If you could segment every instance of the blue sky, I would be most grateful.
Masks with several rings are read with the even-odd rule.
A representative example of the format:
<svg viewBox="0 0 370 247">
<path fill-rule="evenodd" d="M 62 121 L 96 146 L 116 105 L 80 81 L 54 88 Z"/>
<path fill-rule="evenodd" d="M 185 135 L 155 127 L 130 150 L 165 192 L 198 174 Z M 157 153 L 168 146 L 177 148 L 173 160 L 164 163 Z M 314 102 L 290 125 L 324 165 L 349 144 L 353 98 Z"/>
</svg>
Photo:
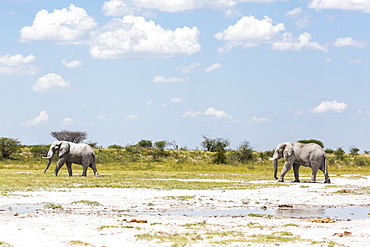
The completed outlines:
<svg viewBox="0 0 370 247">
<path fill-rule="evenodd" d="M 17 138 L 24 144 L 48 144 L 55 140 L 48 134 L 52 131 L 67 130 L 87 131 L 89 140 L 104 146 L 115 144 L 123 145 L 136 143 L 142 139 L 175 141 L 180 147 L 199 148 L 203 135 L 230 139 L 232 149 L 247 140 L 257 151 L 272 150 L 278 143 L 303 139 L 318 139 L 324 142 L 326 148 L 336 149 L 342 147 L 347 150 L 354 145 L 362 150 L 370 150 L 370 125 L 369 84 L 370 1 L 360 0 L 168 0 L 51 1 L 43 0 L 6 1 L 0 0 L 0 81 L 1 87 L 0 136 Z"/>
</svg>

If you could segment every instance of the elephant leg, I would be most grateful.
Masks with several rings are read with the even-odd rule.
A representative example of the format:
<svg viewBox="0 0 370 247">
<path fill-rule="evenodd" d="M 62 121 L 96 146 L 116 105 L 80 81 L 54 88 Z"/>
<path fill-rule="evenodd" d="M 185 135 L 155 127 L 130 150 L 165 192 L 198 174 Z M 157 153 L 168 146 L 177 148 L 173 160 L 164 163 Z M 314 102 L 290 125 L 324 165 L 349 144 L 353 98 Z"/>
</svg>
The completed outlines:
<svg viewBox="0 0 370 247">
<path fill-rule="evenodd" d="M 70 178 L 72 175 L 72 163 L 70 162 L 66 162 L 66 164 Z"/>
<path fill-rule="evenodd" d="M 291 169 L 292 165 L 291 163 L 287 162 L 285 163 L 279 178 L 278 181 L 279 182 L 284 182 L 284 177 L 289 170 Z"/>
<path fill-rule="evenodd" d="M 316 178 L 317 170 L 319 169 L 316 169 L 312 168 L 312 173 L 310 181 L 311 183 L 315 183 L 316 182 Z"/>
<path fill-rule="evenodd" d="M 324 167 L 320 167 L 319 169 L 324 173 L 325 179 L 324 183 L 331 183 L 328 173 L 325 169 Z"/>
<path fill-rule="evenodd" d="M 54 172 L 54 176 L 57 176 L 59 171 L 63 165 L 64 165 L 65 161 L 64 159 L 59 159 L 57 163 L 56 168 Z"/>
<path fill-rule="evenodd" d="M 83 169 L 82 176 L 85 176 L 86 178 L 87 174 L 87 170 L 89 166 L 90 165 L 84 164 L 83 165 Z"/>
<path fill-rule="evenodd" d="M 294 174 L 295 179 L 294 182 L 300 182 L 299 177 L 299 171 L 300 165 L 296 164 L 293 164 L 293 168 Z"/>
<path fill-rule="evenodd" d="M 96 164 L 95 163 L 91 163 L 93 164 L 90 164 L 90 166 L 92 169 L 94 173 L 95 178 L 96 177 L 100 177 L 100 176 L 96 168 Z"/>
</svg>

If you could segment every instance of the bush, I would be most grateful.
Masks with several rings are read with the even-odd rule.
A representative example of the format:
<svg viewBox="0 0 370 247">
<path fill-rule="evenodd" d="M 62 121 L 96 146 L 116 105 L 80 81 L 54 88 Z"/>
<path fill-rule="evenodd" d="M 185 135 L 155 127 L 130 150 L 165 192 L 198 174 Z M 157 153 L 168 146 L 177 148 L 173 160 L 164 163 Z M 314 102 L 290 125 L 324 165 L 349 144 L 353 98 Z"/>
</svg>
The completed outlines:
<svg viewBox="0 0 370 247">
<path fill-rule="evenodd" d="M 48 151 L 50 146 L 48 145 L 31 145 L 29 146 L 30 150 L 30 151 L 35 158 L 43 157 L 47 156 Z"/>
<path fill-rule="evenodd" d="M 142 140 L 138 142 L 138 144 L 140 147 L 149 148 L 153 146 L 153 144 L 151 140 Z"/>
<path fill-rule="evenodd" d="M 322 147 L 323 149 L 324 147 L 324 146 L 323 142 L 322 142 L 318 140 L 312 139 L 308 139 L 310 140 L 300 140 L 297 142 L 303 143 L 307 143 L 305 144 L 310 143 L 315 143 Z"/>
<path fill-rule="evenodd" d="M 16 139 L 8 138 L 4 137 L 0 139 L 0 153 L 2 158 L 9 159 L 11 156 L 12 155 L 17 152 L 20 152 L 21 143 Z"/>
<path fill-rule="evenodd" d="M 109 149 L 122 149 L 124 148 L 120 145 L 114 144 L 107 147 Z"/>
<path fill-rule="evenodd" d="M 246 141 L 245 141 L 240 144 L 235 152 L 238 162 L 243 163 L 243 164 L 247 163 L 252 160 L 253 160 L 254 156 L 254 154 L 253 156 L 254 151 L 250 145 L 250 143 Z"/>
</svg>

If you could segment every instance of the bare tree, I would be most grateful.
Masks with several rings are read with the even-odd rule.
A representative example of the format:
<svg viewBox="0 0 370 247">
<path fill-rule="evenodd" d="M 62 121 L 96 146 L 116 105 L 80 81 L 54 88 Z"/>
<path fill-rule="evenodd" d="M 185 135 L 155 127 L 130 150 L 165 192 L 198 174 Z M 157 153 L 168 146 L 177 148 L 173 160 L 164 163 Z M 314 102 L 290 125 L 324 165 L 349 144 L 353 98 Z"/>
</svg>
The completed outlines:
<svg viewBox="0 0 370 247">
<path fill-rule="evenodd" d="M 167 141 L 167 145 L 172 146 L 174 150 L 178 150 L 179 148 L 179 147 L 175 140 L 171 141 L 172 142 Z"/>
<path fill-rule="evenodd" d="M 86 132 L 78 131 L 71 131 L 64 130 L 60 131 L 55 131 L 50 133 L 50 135 L 59 141 L 67 141 L 75 143 L 80 143 L 85 140 L 87 139 L 87 134 Z"/>
</svg>

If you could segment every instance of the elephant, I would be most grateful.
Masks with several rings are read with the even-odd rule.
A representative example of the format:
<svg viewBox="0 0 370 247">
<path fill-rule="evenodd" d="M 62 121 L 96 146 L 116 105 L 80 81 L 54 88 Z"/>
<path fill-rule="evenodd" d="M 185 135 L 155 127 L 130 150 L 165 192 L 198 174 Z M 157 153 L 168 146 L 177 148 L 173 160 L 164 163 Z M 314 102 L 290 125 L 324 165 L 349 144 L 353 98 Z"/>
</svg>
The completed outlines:
<svg viewBox="0 0 370 247">
<path fill-rule="evenodd" d="M 312 174 L 310 182 L 316 182 L 316 175 L 319 169 L 324 173 L 325 179 L 324 183 L 330 183 L 330 179 L 328 173 L 328 169 L 326 161 L 326 153 L 319 144 L 313 143 L 306 143 L 308 144 L 297 142 L 285 142 L 278 145 L 275 150 L 272 158 L 269 159 L 273 161 L 274 171 L 274 178 L 279 180 L 277 182 L 284 182 L 284 176 L 291 168 L 293 166 L 294 175 L 295 179 L 294 182 L 300 182 L 299 177 L 299 168 L 301 165 L 312 169 Z M 283 157 L 284 157 L 286 161 L 283 168 L 279 178 L 277 178 L 278 160 Z"/>
<path fill-rule="evenodd" d="M 99 174 L 96 168 L 96 156 L 93 149 L 89 145 L 82 143 L 76 143 L 64 141 L 56 141 L 51 144 L 48 152 L 47 157 L 42 157 L 49 160 L 45 169 L 44 172 L 45 173 L 49 167 L 52 161 L 54 154 L 58 153 L 59 158 L 54 172 L 54 176 L 57 176 L 59 171 L 62 166 L 63 166 L 65 162 L 68 170 L 69 176 L 72 176 L 72 163 L 79 164 L 83 166 L 82 176 L 86 176 L 88 167 L 91 167 L 96 177 L 99 177 Z"/>
</svg>

